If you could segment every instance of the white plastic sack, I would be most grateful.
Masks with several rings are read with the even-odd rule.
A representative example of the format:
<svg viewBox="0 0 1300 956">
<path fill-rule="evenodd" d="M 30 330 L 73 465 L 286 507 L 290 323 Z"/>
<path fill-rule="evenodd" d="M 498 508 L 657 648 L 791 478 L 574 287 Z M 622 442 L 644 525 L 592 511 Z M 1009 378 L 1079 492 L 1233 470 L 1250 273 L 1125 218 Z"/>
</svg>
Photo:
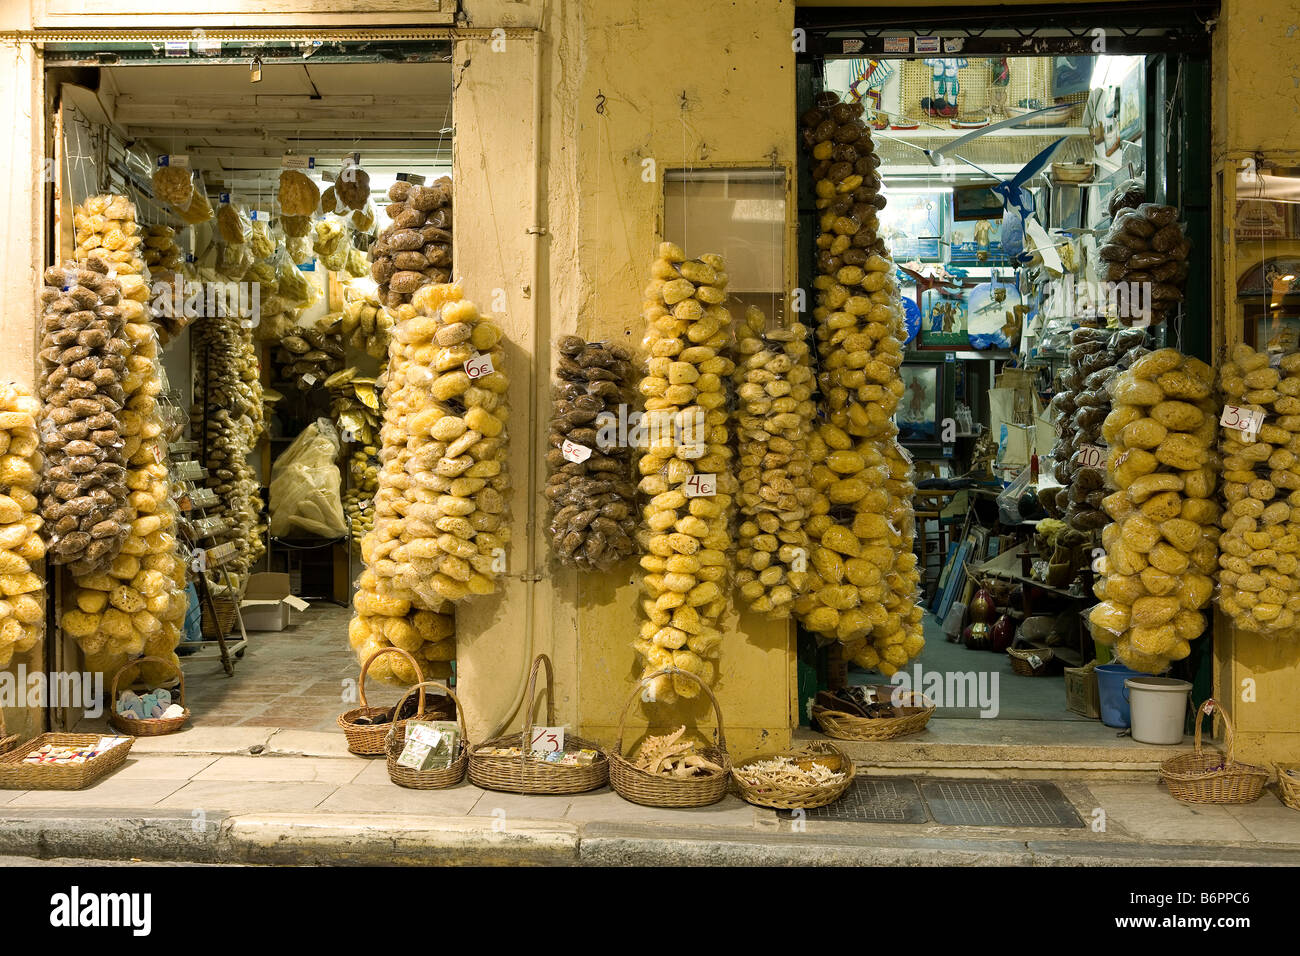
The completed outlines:
<svg viewBox="0 0 1300 956">
<path fill-rule="evenodd" d="M 336 461 L 341 447 L 338 433 L 329 420 L 322 418 L 304 430 L 272 466 L 270 489 L 270 532 L 273 537 L 308 535 L 332 538 L 345 536 L 346 530 L 340 493 L 341 477 Z"/>
</svg>

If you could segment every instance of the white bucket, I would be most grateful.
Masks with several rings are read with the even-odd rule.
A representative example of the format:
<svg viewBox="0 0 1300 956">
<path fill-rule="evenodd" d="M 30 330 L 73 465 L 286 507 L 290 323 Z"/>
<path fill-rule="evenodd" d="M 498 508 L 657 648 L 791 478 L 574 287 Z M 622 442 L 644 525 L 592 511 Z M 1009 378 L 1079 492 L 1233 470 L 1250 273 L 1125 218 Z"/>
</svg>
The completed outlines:
<svg viewBox="0 0 1300 956">
<path fill-rule="evenodd" d="M 1130 702 L 1132 739 L 1142 743 L 1164 745 L 1179 744 L 1183 739 L 1187 697 L 1192 688 L 1190 682 L 1169 678 L 1144 676 L 1125 679 L 1124 683 Z"/>
</svg>

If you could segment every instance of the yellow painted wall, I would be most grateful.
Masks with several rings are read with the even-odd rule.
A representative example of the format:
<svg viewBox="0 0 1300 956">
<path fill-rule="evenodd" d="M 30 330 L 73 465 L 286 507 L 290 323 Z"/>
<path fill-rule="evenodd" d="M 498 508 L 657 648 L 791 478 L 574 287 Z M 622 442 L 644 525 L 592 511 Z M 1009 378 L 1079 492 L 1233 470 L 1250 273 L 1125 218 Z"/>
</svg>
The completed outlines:
<svg viewBox="0 0 1300 956">
<path fill-rule="evenodd" d="M 1241 340 L 1242 322 L 1235 295 L 1237 277 L 1261 257 L 1259 242 L 1232 245 L 1229 240 L 1234 202 L 1234 171 L 1241 158 L 1257 154 L 1285 165 L 1300 165 L 1300 6 L 1290 0 L 1227 0 L 1213 40 L 1213 135 L 1214 167 L 1223 185 L 1218 198 L 1217 232 L 1226 244 L 1212 256 L 1219 296 L 1215 317 L 1216 343 L 1225 347 Z M 1232 629 L 1221 615 L 1216 615 L 1216 695 L 1228 705 L 1237 731 L 1237 756 L 1246 761 L 1300 760 L 1300 639 L 1276 641 Z M 1296 253 L 1296 244 L 1272 244 L 1267 254 Z"/>
</svg>

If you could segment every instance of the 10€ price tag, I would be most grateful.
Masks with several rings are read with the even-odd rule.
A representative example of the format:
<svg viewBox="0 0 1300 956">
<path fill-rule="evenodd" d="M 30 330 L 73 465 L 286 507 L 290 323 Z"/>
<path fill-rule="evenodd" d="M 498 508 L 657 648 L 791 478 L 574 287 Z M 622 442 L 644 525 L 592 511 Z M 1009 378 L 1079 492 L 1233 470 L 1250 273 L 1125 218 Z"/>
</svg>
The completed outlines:
<svg viewBox="0 0 1300 956">
<path fill-rule="evenodd" d="M 1219 423 L 1224 427 L 1238 430 L 1242 432 L 1242 441 L 1253 442 L 1263 422 L 1264 416 L 1263 410 L 1235 405 L 1225 405 Z"/>
<path fill-rule="evenodd" d="M 716 474 L 692 474 L 687 480 L 684 486 L 684 493 L 687 498 L 698 497 L 711 497 L 716 495 Z"/>
<path fill-rule="evenodd" d="M 472 357 L 464 362 L 463 366 L 466 373 L 471 380 L 476 380 L 495 371 L 490 355 L 479 354 Z"/>
<path fill-rule="evenodd" d="M 564 460 L 575 463 L 581 463 L 586 461 L 592 455 L 592 449 L 584 445 L 573 442 L 568 439 L 564 439 L 561 446 L 561 450 Z"/>
<path fill-rule="evenodd" d="M 565 730 L 563 726 L 558 727 L 535 727 L 531 730 L 533 735 L 530 745 L 530 749 L 535 752 L 550 753 L 562 751 L 564 747 Z"/>
<path fill-rule="evenodd" d="M 1106 454 L 1104 449 L 1096 445 L 1085 444 L 1080 446 L 1078 453 L 1080 466 L 1090 468 L 1100 468 L 1105 466 Z"/>
</svg>

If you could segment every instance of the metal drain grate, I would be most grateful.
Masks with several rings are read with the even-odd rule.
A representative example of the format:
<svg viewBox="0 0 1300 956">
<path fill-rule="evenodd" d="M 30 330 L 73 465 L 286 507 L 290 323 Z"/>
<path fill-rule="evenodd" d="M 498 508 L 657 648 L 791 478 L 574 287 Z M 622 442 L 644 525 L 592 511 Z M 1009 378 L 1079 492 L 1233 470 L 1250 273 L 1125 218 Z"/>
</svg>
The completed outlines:
<svg viewBox="0 0 1300 956">
<path fill-rule="evenodd" d="M 1084 824 L 1067 799 L 1054 784 L 1034 781 L 936 779 L 920 781 L 921 792 L 935 821 L 940 824 L 966 826 L 1053 827 L 1083 828 Z"/>
<path fill-rule="evenodd" d="M 827 806 L 802 811 L 806 818 L 843 822 L 890 824 L 919 824 L 927 822 L 928 818 L 922 798 L 915 781 L 909 778 L 897 778 L 885 777 L 867 778 L 859 776 L 842 798 Z M 791 817 L 791 811 L 781 811 L 781 817 Z"/>
</svg>

